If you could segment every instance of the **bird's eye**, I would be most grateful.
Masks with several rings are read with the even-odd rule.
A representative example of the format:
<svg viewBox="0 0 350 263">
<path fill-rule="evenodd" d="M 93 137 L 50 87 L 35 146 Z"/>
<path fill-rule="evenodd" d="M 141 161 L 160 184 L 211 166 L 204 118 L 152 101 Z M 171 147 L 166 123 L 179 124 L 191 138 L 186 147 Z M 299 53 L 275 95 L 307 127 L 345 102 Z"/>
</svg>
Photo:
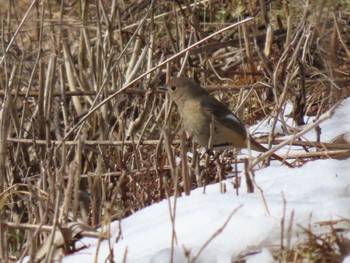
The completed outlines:
<svg viewBox="0 0 350 263">
<path fill-rule="evenodd" d="M 170 88 L 172 92 L 173 90 L 173 92 L 177 89 L 176 85 L 171 85 Z"/>
</svg>

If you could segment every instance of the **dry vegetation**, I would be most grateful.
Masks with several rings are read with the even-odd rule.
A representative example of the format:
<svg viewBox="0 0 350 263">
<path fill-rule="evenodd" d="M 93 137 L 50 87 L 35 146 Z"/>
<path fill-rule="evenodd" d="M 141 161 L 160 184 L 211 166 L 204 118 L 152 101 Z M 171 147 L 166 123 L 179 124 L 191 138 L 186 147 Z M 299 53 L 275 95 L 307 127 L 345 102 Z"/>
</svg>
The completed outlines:
<svg viewBox="0 0 350 263">
<path fill-rule="evenodd" d="M 0 257 L 3 261 L 20 260 L 26 255 L 49 262 L 60 253 L 71 253 L 74 239 L 83 236 L 104 237 L 93 231 L 99 226 L 108 225 L 111 220 L 123 218 L 142 208 L 176 193 L 180 195 L 200 185 L 217 181 L 224 176 L 226 169 L 236 160 L 229 155 L 223 156 L 219 167 L 204 156 L 201 169 L 193 169 L 184 162 L 177 166 L 174 157 L 184 155 L 190 143 L 179 137 L 178 116 L 161 87 L 167 79 L 180 73 L 196 80 L 219 96 L 249 125 L 267 117 L 275 125 L 282 125 L 286 134 L 299 131 L 285 125 L 281 112 L 286 102 L 292 102 L 294 109 L 292 117 L 299 126 L 306 124 L 308 116 L 318 116 L 350 94 L 350 24 L 349 1 L 311 1 L 308 6 L 302 1 L 239 1 L 206 0 L 200 1 L 160 1 L 140 0 L 122 1 L 104 0 L 30 1 L 0 0 L 1 27 L 0 74 L 1 117 L 0 122 L 0 206 L 1 214 L 0 235 Z M 324 154 L 312 155 L 307 153 L 309 147 L 317 147 L 322 151 L 325 145 L 299 141 L 295 138 L 293 143 L 305 146 L 305 155 L 287 157 L 297 166 L 311 158 L 321 158 Z M 337 143 L 326 145 L 340 154 L 348 153 L 349 149 L 339 137 Z M 244 21 L 198 44 L 203 39 L 218 31 L 240 21 Z M 294 261 L 284 255 L 278 257 L 286 261 Z M 274 144 L 274 136 L 268 136 L 269 143 Z M 327 262 L 339 260 L 339 252 L 336 257 Z M 192 45 L 188 52 L 180 52 Z"/>
</svg>

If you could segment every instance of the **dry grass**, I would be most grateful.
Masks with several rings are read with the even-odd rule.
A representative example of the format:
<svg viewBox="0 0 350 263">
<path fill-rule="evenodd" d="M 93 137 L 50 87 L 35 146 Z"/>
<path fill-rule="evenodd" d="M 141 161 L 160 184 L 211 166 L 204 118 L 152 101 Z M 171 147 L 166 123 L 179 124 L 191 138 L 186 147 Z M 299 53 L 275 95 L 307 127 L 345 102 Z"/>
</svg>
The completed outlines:
<svg viewBox="0 0 350 263">
<path fill-rule="evenodd" d="M 74 1 L 30 1 L 0 0 L 1 27 L 0 74 L 1 117 L 0 124 L 0 205 L 1 212 L 0 237 L 0 257 L 3 261 L 20 260 L 26 255 L 48 262 L 62 253 L 71 253 L 74 239 L 83 236 L 102 237 L 92 231 L 98 226 L 108 225 L 111 220 L 123 218 L 142 208 L 174 194 L 181 195 L 200 185 L 218 181 L 235 160 L 229 155 L 222 157 L 221 166 L 216 166 L 208 157 L 204 167 L 197 169 L 186 162 L 176 165 L 175 156 L 185 155 L 188 145 L 184 137 L 179 140 L 178 115 L 170 107 L 169 99 L 159 87 L 165 84 L 167 79 L 180 73 L 195 79 L 226 102 L 249 125 L 266 117 L 270 118 L 273 126 L 282 124 L 285 133 L 298 133 L 291 127 L 287 127 L 281 114 L 287 102 L 292 102 L 294 109 L 292 117 L 298 125 L 304 124 L 309 116 L 319 116 L 349 94 L 350 43 L 349 6 L 339 1 L 324 1 L 307 6 L 302 2 L 271 1 L 260 7 L 264 1 L 232 2 L 219 0 L 187 1 Z M 306 156 L 289 157 L 297 164 L 319 156 Z M 305 141 L 304 148 L 315 147 L 324 150 L 324 145 Z M 275 138 L 273 129 L 267 141 L 272 144 Z M 192 45 L 186 53 L 182 51 Z"/>
</svg>

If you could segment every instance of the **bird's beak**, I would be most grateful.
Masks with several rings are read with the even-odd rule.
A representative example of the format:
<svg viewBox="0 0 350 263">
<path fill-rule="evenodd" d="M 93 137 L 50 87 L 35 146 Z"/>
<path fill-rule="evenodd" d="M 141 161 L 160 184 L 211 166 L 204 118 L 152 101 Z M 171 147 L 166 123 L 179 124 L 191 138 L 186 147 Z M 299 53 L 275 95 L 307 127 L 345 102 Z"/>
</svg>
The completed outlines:
<svg viewBox="0 0 350 263">
<path fill-rule="evenodd" d="M 166 90 L 166 85 L 161 85 L 163 86 L 160 86 L 157 88 L 158 92 L 162 94 L 166 93 L 167 89 Z"/>
</svg>

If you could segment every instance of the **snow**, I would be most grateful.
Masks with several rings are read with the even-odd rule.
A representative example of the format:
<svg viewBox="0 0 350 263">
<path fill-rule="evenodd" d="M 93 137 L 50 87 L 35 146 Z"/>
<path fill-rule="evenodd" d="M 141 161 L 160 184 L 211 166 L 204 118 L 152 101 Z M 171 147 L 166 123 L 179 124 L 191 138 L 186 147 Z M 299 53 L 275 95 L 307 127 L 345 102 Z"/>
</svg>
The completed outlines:
<svg viewBox="0 0 350 263">
<path fill-rule="evenodd" d="M 207 186 L 204 194 L 202 187 L 192 191 L 190 196 L 177 197 L 176 204 L 175 226 L 176 240 L 172 249 L 172 226 L 169 211 L 174 211 L 174 198 L 160 202 L 144 209 L 119 222 L 112 222 L 111 227 L 111 232 L 113 236 L 110 241 L 113 246 L 114 262 L 122 262 L 126 254 L 126 263 L 143 262 L 149 262 L 158 263 L 171 261 L 171 250 L 173 254 L 173 262 L 187 262 L 186 253 L 191 258 L 198 256 L 196 262 L 211 262 L 226 263 L 239 256 L 246 259 L 248 263 L 263 262 L 274 262 L 270 248 L 279 246 L 281 234 L 281 219 L 285 218 L 285 230 L 288 226 L 291 214 L 294 210 L 293 231 L 301 234 L 302 230 L 298 225 L 308 227 L 311 223 L 317 231 L 318 226 L 312 223 L 327 220 L 333 220 L 350 217 L 350 164 L 349 160 L 326 159 L 309 162 L 299 168 L 289 168 L 276 162 L 269 167 L 255 170 L 255 180 L 263 192 L 270 215 L 267 215 L 261 198 L 257 191 L 247 194 L 243 178 L 238 197 L 230 179 L 223 182 L 226 186 L 227 192 L 221 194 L 219 184 Z M 350 124 L 348 116 L 350 109 L 350 99 L 346 99 L 337 109 L 333 117 L 321 124 L 322 133 L 321 137 L 322 141 L 327 142 L 342 134 L 350 135 Z M 91 238 L 84 238 L 77 242 L 76 246 L 83 245 L 88 247 L 63 258 L 62 262 L 68 263 L 79 262 L 94 262 L 98 240 Z M 100 243 L 97 262 L 105 262 L 110 252 L 109 241 L 105 240 Z M 311 140 L 315 139 L 314 132 L 309 132 L 305 137 Z M 115 243 L 116 237 L 121 229 L 122 237 Z M 350 262 L 349 256 L 343 262 Z M 284 215 L 284 198 L 286 202 Z"/>
<path fill-rule="evenodd" d="M 261 252 L 257 254 L 250 256 L 246 257 L 246 263 L 260 263 L 262 262 L 267 263 L 271 263 L 275 262 L 272 255 L 271 254 L 268 249 L 264 248 L 263 248 Z"/>
</svg>

